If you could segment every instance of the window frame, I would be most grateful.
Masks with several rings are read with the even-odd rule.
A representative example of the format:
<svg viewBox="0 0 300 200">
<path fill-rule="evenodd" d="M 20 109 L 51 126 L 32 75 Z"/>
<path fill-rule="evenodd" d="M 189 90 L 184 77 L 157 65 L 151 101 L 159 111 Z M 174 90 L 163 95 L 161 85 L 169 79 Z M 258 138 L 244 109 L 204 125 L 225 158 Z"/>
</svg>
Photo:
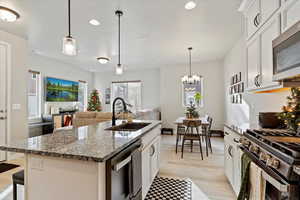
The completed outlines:
<svg viewBox="0 0 300 200">
<path fill-rule="evenodd" d="M 32 75 L 32 74 L 36 74 L 38 77 L 37 90 L 38 108 L 38 114 L 35 116 L 29 116 L 29 112 L 26 113 L 28 113 L 28 117 L 27 118 L 29 121 L 30 122 L 40 121 L 42 113 L 42 86 L 42 76 L 41 72 L 30 70 L 27 72 Z M 27 93 L 26 91 L 27 99 L 27 107 L 28 111 L 29 103 L 28 99 L 29 97 L 29 88 L 27 88 Z M 27 85 L 29 80 L 27 78 Z"/>
<path fill-rule="evenodd" d="M 128 84 L 133 83 L 140 83 L 140 103 L 139 108 L 135 108 L 135 111 L 139 111 L 137 110 L 142 109 L 143 102 L 142 101 L 142 97 L 143 97 L 142 93 L 142 89 L 143 85 L 141 80 L 132 80 L 130 81 L 112 81 L 111 84 L 111 111 L 112 109 L 112 103 L 115 97 L 114 98 L 113 91 L 113 84 L 123 84 L 121 83 L 125 84 L 123 83 L 127 84 L 127 88 L 128 86 Z M 125 102 L 128 103 L 130 102 Z M 128 88 L 127 89 L 128 91 Z"/>
<path fill-rule="evenodd" d="M 200 93 L 202 97 L 200 101 L 199 105 L 195 104 L 196 107 L 199 108 L 203 108 L 204 106 L 204 86 L 203 88 L 204 79 L 202 76 L 200 79 L 200 86 L 201 90 L 200 88 L 201 92 Z M 184 89 L 184 85 L 181 81 L 181 86 L 182 102 L 182 106 L 185 108 L 189 106 L 190 105 L 185 105 L 185 100 L 184 96 L 185 98 L 184 91 L 185 93 Z"/>
</svg>

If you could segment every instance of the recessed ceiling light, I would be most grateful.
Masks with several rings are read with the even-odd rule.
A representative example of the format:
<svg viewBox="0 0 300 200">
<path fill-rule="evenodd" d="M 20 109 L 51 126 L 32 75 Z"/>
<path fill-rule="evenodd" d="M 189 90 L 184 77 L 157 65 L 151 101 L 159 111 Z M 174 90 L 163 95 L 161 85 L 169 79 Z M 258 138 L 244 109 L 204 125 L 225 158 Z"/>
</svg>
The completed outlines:
<svg viewBox="0 0 300 200">
<path fill-rule="evenodd" d="M 90 24 L 95 26 L 99 26 L 100 24 L 100 22 L 98 20 L 94 19 L 93 19 L 89 21 Z"/>
<path fill-rule="evenodd" d="M 13 22 L 17 20 L 19 17 L 20 19 L 20 15 L 15 11 L 6 7 L 0 6 L 0 19 L 7 22 Z"/>
<path fill-rule="evenodd" d="M 190 10 L 194 9 L 196 7 L 196 3 L 194 1 L 190 1 L 185 4 L 185 9 Z"/>
<path fill-rule="evenodd" d="M 109 58 L 103 57 L 98 57 L 97 59 L 100 64 L 107 64 L 109 62 Z"/>
</svg>

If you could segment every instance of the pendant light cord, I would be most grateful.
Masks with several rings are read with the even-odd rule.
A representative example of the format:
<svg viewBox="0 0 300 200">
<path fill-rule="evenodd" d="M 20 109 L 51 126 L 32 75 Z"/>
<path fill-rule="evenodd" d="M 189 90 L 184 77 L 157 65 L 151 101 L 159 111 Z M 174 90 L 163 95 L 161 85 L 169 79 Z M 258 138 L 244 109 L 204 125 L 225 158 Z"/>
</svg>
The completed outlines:
<svg viewBox="0 0 300 200">
<path fill-rule="evenodd" d="M 190 74 L 189 72 L 190 76 L 192 76 L 191 69 L 191 64 L 192 66 L 191 59 L 191 53 L 192 47 L 190 47 L 189 49 L 188 47 L 189 53 L 189 67 L 190 71 L 189 69 Z"/>
<path fill-rule="evenodd" d="M 118 57 L 119 61 L 118 65 L 121 65 L 121 54 L 120 56 L 121 52 L 121 49 L 120 51 L 121 47 L 121 38 L 120 34 L 121 30 L 121 26 L 120 19 L 121 21 L 120 17 L 121 19 L 121 15 L 119 12 L 118 17 L 119 17 L 118 26 L 119 30 L 118 35 L 118 41 L 119 39 L 118 43 L 119 47 Z"/>
<path fill-rule="evenodd" d="M 70 0 L 68 0 L 68 21 L 69 35 L 67 36 L 71 37 L 71 4 Z"/>
</svg>

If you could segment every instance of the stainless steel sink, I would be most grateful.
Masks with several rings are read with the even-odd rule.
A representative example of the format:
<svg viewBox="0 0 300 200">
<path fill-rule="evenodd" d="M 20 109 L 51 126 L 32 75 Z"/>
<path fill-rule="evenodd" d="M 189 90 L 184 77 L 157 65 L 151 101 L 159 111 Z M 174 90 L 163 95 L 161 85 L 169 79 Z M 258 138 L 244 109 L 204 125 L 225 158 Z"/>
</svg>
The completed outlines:
<svg viewBox="0 0 300 200">
<path fill-rule="evenodd" d="M 117 131 L 136 131 L 141 129 L 151 124 L 152 123 L 142 123 L 135 122 L 131 123 L 127 123 L 116 126 L 111 127 L 104 130 Z"/>
</svg>

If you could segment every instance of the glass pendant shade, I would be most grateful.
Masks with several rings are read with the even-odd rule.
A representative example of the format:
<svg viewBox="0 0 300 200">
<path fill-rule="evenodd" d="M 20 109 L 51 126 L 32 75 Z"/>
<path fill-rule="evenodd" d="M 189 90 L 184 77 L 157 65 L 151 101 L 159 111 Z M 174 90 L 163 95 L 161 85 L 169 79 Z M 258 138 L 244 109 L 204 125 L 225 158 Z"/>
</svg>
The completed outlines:
<svg viewBox="0 0 300 200">
<path fill-rule="evenodd" d="M 17 20 L 20 16 L 18 13 L 13 10 L 10 9 L 5 7 L 0 6 L 0 19 L 6 22 L 13 22 Z"/>
<path fill-rule="evenodd" d="M 123 73 L 123 68 L 121 64 L 118 64 L 116 68 L 116 74 L 118 75 L 122 75 Z"/>
<path fill-rule="evenodd" d="M 71 56 L 75 56 L 77 53 L 76 40 L 70 36 L 67 36 L 63 38 L 63 54 Z"/>
</svg>

